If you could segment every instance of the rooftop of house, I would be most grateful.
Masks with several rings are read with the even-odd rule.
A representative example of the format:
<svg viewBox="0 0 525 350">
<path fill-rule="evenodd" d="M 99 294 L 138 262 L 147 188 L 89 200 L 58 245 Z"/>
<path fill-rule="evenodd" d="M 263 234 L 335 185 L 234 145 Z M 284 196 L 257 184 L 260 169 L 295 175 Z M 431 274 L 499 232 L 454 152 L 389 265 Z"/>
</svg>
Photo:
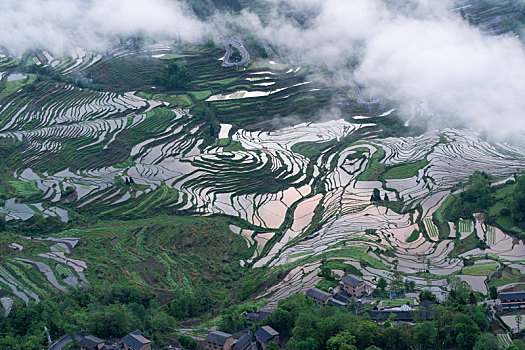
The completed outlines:
<svg viewBox="0 0 525 350">
<path fill-rule="evenodd" d="M 272 337 L 277 336 L 280 334 L 270 326 L 263 326 L 256 331 L 255 334 L 259 339 L 261 341 L 265 343 L 269 341 Z"/>
<path fill-rule="evenodd" d="M 414 316 L 412 311 L 402 311 L 398 310 L 394 311 L 395 310 L 372 310 L 369 312 L 371 320 L 388 320 L 393 315 L 394 319 L 397 321 L 410 321 L 414 319 Z"/>
<path fill-rule="evenodd" d="M 502 301 L 521 300 L 525 300 L 525 292 L 507 292 L 505 293 L 499 293 L 499 299 Z"/>
<path fill-rule="evenodd" d="M 83 336 L 79 341 L 80 346 L 89 349 L 96 349 L 98 345 L 104 342 L 105 341 L 101 339 L 94 336 L 93 336 L 87 335 L 89 336 Z"/>
<path fill-rule="evenodd" d="M 123 338 L 122 339 L 123 342 L 128 345 L 131 349 L 136 350 L 140 349 L 142 346 L 150 343 L 152 342 L 143 336 L 141 331 L 137 330 L 127 335 Z"/>
<path fill-rule="evenodd" d="M 241 349 L 251 342 L 251 338 L 249 334 L 245 334 L 242 336 L 235 342 L 234 349 Z"/>
<path fill-rule="evenodd" d="M 343 277 L 341 281 L 345 284 L 354 287 L 358 287 L 359 285 L 359 284 L 363 283 L 363 280 L 360 278 L 352 274 L 347 274 L 347 275 Z"/>
<path fill-rule="evenodd" d="M 332 294 L 326 292 L 320 289 L 316 288 L 312 288 L 308 290 L 307 289 L 306 295 L 313 298 L 317 300 L 321 300 L 321 301 L 325 302 L 332 297 Z"/>
<path fill-rule="evenodd" d="M 348 303 L 351 302 L 354 297 L 347 293 L 343 290 L 340 290 L 339 292 L 333 295 L 333 299 L 335 299 L 339 301 L 344 303 Z"/>
<path fill-rule="evenodd" d="M 336 299 L 332 299 L 331 302 L 334 306 L 339 307 L 346 307 L 347 305 L 347 303 L 340 301 Z"/>
<path fill-rule="evenodd" d="M 207 342 L 223 346 L 227 340 L 228 339 L 232 337 L 232 335 L 231 334 L 219 331 L 213 331 L 208 334 L 208 335 L 206 339 Z"/>
<path fill-rule="evenodd" d="M 266 311 L 258 311 L 260 312 L 246 313 L 246 319 L 249 321 L 253 322 L 257 322 L 262 320 L 266 318 L 272 314 L 272 312 Z"/>
</svg>

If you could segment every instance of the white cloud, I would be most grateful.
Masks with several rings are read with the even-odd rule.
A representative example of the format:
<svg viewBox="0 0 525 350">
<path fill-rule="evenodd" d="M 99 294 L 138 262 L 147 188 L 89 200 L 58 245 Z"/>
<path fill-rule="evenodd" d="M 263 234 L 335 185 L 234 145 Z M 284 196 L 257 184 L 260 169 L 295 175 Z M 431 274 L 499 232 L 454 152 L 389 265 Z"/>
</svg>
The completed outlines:
<svg viewBox="0 0 525 350">
<path fill-rule="evenodd" d="M 118 36 L 134 35 L 140 33 L 159 38 L 180 38 L 184 40 L 193 41 L 201 40 L 207 29 L 206 25 L 195 18 L 193 14 L 178 1 L 159 0 L 2 0 L 0 14 L 0 45 L 18 54 L 28 49 L 43 48 L 59 53 L 67 53 L 77 45 L 87 49 L 104 50 L 108 45 L 107 41 Z"/>
<path fill-rule="evenodd" d="M 525 134 L 525 53 L 521 43 L 517 38 L 487 36 L 470 26 L 449 10 L 454 5 L 451 0 L 266 0 L 272 9 L 265 19 L 247 11 L 238 16 L 219 14 L 204 22 L 200 21 L 178 0 L 3 0 L 0 15 L 0 45 L 19 53 L 29 48 L 44 48 L 65 53 L 75 46 L 101 50 L 107 47 L 108 38 L 142 33 L 155 38 L 179 38 L 194 42 L 210 36 L 218 40 L 237 31 L 244 31 L 275 45 L 284 58 L 319 68 L 330 73 L 330 83 L 350 87 L 350 80 L 355 79 L 389 99 L 395 99 L 408 119 L 412 107 L 424 101 L 434 116 L 432 122 L 433 126 L 456 126 L 460 124 L 479 128 L 496 137 L 504 137 L 511 133 Z M 354 57 L 360 58 L 356 68 Z M 294 16 L 305 21 L 295 21 Z"/>
<path fill-rule="evenodd" d="M 382 31 L 368 40 L 362 62 L 356 73 L 356 77 L 362 82 L 380 89 L 384 95 L 402 102 L 407 106 L 423 99 L 436 117 L 433 121 L 436 126 L 452 125 L 456 121 L 461 121 L 464 125 L 484 130 L 496 137 L 503 137 L 512 132 L 525 132 L 525 126 L 525 52 L 520 42 L 516 38 L 484 36 L 475 29 L 458 20 L 450 18 L 429 21 L 406 18 L 399 18 L 391 23 Z"/>
<path fill-rule="evenodd" d="M 408 119 L 413 108 L 423 103 L 433 115 L 430 127 L 463 126 L 477 128 L 496 138 L 525 133 L 525 52 L 521 42 L 516 38 L 508 36 L 487 36 L 461 19 L 458 14 L 450 11 L 453 6 L 452 1 L 412 0 L 384 1 L 378 0 L 326 0 L 319 2 L 288 0 L 287 4 L 299 12 L 310 11 L 317 5 L 317 15 L 305 28 L 284 16 L 276 16 L 265 26 L 251 16 L 243 17 L 246 27 L 276 45 L 287 55 L 297 57 L 311 65 L 320 67 L 331 72 L 331 83 L 349 87 L 348 81 L 355 79 L 386 98 L 396 100 Z M 349 62 L 354 55 L 360 58 L 355 71 L 350 67 Z"/>
</svg>

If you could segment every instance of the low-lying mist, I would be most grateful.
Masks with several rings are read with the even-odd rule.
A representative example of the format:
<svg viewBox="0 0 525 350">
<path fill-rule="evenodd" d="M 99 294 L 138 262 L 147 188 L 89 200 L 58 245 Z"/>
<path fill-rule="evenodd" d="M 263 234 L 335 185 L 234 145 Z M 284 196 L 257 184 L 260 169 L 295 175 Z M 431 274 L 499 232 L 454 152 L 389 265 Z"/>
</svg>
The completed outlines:
<svg viewBox="0 0 525 350">
<path fill-rule="evenodd" d="M 454 9 L 455 4 L 450 0 L 265 0 L 268 9 L 263 16 L 249 10 L 236 14 L 218 12 L 204 20 L 198 18 L 184 2 L 166 0 L 3 0 L 0 13 L 0 46 L 17 55 L 28 49 L 44 48 L 59 54 L 67 54 L 76 46 L 101 51 L 107 49 L 114 38 L 120 36 L 141 35 L 156 39 L 175 39 L 195 43 L 211 39 L 217 41 L 227 36 L 252 36 L 273 46 L 283 62 L 296 62 L 330 73 L 325 75 L 327 84 L 351 88 L 355 82 L 367 88 L 372 95 L 395 101 L 402 119 L 410 119 L 416 112 L 427 116 L 431 128 L 463 126 L 474 128 L 495 139 L 525 135 L 525 51 L 520 39 L 512 36 L 489 36 L 465 22 Z"/>
</svg>

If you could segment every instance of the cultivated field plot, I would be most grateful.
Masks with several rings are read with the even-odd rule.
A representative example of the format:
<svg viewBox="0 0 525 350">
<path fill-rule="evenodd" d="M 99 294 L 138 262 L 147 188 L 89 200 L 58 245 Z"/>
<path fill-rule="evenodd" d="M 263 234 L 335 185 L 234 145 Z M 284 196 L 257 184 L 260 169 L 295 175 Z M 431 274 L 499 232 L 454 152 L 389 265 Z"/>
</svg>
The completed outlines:
<svg viewBox="0 0 525 350">
<path fill-rule="evenodd" d="M 486 238 L 488 246 L 492 246 L 496 244 L 496 231 L 495 227 L 489 226 L 487 226 L 486 234 L 487 238 Z"/>
<path fill-rule="evenodd" d="M 439 234 L 438 228 L 433 222 L 431 217 L 425 217 L 424 220 L 425 227 L 428 234 L 431 239 L 435 240 L 438 238 Z"/>
<path fill-rule="evenodd" d="M 88 282 L 85 276 L 87 266 L 84 261 L 73 259 L 68 256 L 79 242 L 79 238 L 58 238 L 50 237 L 42 239 L 29 237 L 25 240 L 19 240 L 19 243 L 13 243 L 9 246 L 13 249 L 13 253 L 5 257 L 0 268 L 0 289 L 10 292 L 27 303 L 31 300 L 38 302 L 42 299 L 58 292 L 65 292 L 68 286 L 86 285 Z M 49 251 L 45 253 L 38 253 L 43 250 Z M 10 239 L 6 236 L 5 240 Z"/>
<path fill-rule="evenodd" d="M 504 349 L 512 344 L 510 337 L 507 333 L 503 333 L 505 334 L 497 334 L 497 337 L 499 342 Z"/>
<path fill-rule="evenodd" d="M 460 233 L 463 233 L 472 232 L 472 221 L 470 220 L 459 219 L 459 229 Z"/>
</svg>

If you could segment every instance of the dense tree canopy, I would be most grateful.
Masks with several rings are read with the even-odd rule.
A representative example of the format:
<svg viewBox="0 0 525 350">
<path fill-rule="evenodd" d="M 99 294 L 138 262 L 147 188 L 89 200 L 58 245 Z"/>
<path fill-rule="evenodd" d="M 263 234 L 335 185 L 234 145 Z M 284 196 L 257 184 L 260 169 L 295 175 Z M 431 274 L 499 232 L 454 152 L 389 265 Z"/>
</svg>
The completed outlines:
<svg viewBox="0 0 525 350">
<path fill-rule="evenodd" d="M 464 191 L 460 193 L 454 202 L 448 206 L 445 212 L 445 216 L 448 221 L 456 222 L 460 218 L 468 218 L 472 217 L 473 213 L 486 211 L 490 207 L 493 202 L 493 199 L 491 195 L 493 191 L 490 185 L 490 176 L 483 172 L 475 172 L 470 178 Z"/>
</svg>

